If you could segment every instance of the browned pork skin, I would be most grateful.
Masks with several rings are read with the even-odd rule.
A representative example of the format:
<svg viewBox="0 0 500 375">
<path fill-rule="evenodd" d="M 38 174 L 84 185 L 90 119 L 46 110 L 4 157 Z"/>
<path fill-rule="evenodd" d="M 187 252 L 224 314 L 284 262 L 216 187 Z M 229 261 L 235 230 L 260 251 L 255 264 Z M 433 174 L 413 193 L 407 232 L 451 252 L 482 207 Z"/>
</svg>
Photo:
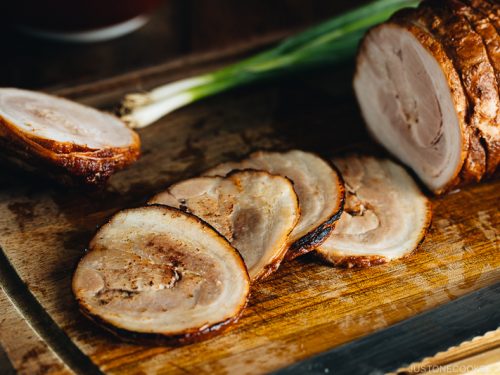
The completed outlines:
<svg viewBox="0 0 500 375">
<path fill-rule="evenodd" d="M 121 169 L 135 161 L 139 155 L 140 143 L 138 135 L 115 117 L 85 106 L 57 97 L 35 92 L 10 88 L 0 88 L 0 141 L 2 157 L 12 163 L 28 170 L 45 174 L 64 183 L 81 183 L 93 185 L 103 184 L 114 171 Z"/>
<path fill-rule="evenodd" d="M 496 170 L 498 157 L 498 124 L 494 123 L 498 102 L 498 94 L 493 68 L 489 64 L 482 40 L 469 26 L 462 24 L 468 22 L 462 17 L 460 22 L 448 15 L 446 21 L 449 26 L 454 26 L 466 42 L 473 45 L 481 72 L 485 74 L 480 83 L 471 66 L 473 58 L 466 60 L 467 56 L 460 56 L 457 50 L 453 56 L 450 51 L 459 47 L 448 42 L 444 44 L 439 32 L 443 26 L 438 17 L 441 11 L 434 11 L 426 5 L 418 10 L 406 10 L 398 13 L 389 21 L 371 30 L 364 39 L 359 51 L 354 86 L 363 116 L 372 135 L 393 154 L 413 169 L 429 189 L 437 193 L 443 193 L 462 183 L 481 180 L 486 172 L 486 154 L 484 142 L 488 151 L 488 171 Z M 468 95 L 473 88 L 481 87 L 487 96 L 484 101 L 474 100 L 476 112 L 474 125 L 468 123 L 471 103 Z M 462 85 L 461 74 L 475 80 L 467 89 Z M 471 32 L 473 36 L 466 37 L 460 26 Z M 457 66 L 457 57 L 463 60 Z"/>
<path fill-rule="evenodd" d="M 346 267 L 365 267 L 375 265 L 406 256 L 414 251 L 422 240 L 431 221 L 431 209 L 430 202 L 420 191 L 417 185 L 404 169 L 387 159 L 378 159 L 373 157 L 352 155 L 348 157 L 334 159 L 334 163 L 342 174 L 347 192 L 344 210 L 332 234 L 316 251 L 325 260 L 335 265 Z"/>
<path fill-rule="evenodd" d="M 458 13 L 465 16 L 483 40 L 489 59 L 489 61 L 494 70 L 496 79 L 497 90 L 500 95 L 500 3 L 488 6 L 491 9 L 486 14 L 481 11 L 482 4 L 487 4 L 487 1 L 463 0 L 463 4 L 457 4 L 456 7 Z M 500 136 L 498 133 L 500 125 L 500 104 L 497 109 L 495 124 L 497 134 L 495 140 L 491 140 L 492 136 L 487 143 L 489 150 L 489 158 L 487 166 L 487 174 L 490 175 L 494 174 L 500 162 Z M 463 5 L 468 3 L 469 6 Z"/>
<path fill-rule="evenodd" d="M 498 32 L 500 32 L 500 3 L 496 0 L 464 0 L 465 2 L 477 11 L 480 12 L 483 17 L 489 19 Z"/>
<path fill-rule="evenodd" d="M 476 1 L 474 0 L 469 1 L 463 0 L 455 4 L 457 12 L 468 20 L 477 34 L 481 36 L 488 54 L 489 60 L 494 70 L 498 88 L 500 84 L 500 36 L 498 30 L 494 27 L 494 22 L 484 15 L 475 5 Z M 480 0 L 482 4 L 485 0 Z M 500 11 L 500 3 L 498 7 Z"/>
<path fill-rule="evenodd" d="M 167 206 L 149 206 L 119 212 L 97 232 L 90 244 L 90 250 L 81 260 L 74 274 L 72 285 L 73 291 L 83 313 L 112 332 L 125 339 L 172 344 L 182 344 L 197 340 L 225 327 L 236 320 L 247 303 L 249 291 L 249 277 L 240 255 L 221 235 L 197 217 Z"/>
<path fill-rule="evenodd" d="M 244 169 L 252 169 L 263 170 L 273 174 L 277 174 L 288 177 L 292 181 L 299 200 L 300 210 L 300 218 L 295 228 L 290 235 L 290 247 L 286 255 L 286 259 L 292 259 L 313 250 L 328 237 L 341 213 L 344 199 L 344 189 L 342 181 L 338 173 L 325 161 L 314 154 L 298 150 L 292 150 L 287 152 L 269 152 L 263 151 L 255 152 L 241 162 L 232 162 L 224 163 L 209 170 L 204 174 L 213 176 L 217 175 L 224 176 L 233 170 Z"/>
<path fill-rule="evenodd" d="M 443 1 L 430 1 L 422 3 L 417 13 L 417 23 L 431 31 L 441 42 L 453 62 L 456 69 L 460 76 L 468 102 L 468 128 L 470 135 L 470 152 L 462 171 L 463 181 L 480 181 L 484 176 L 493 174 L 497 167 L 500 160 L 500 124 L 498 117 L 500 102 L 498 87 L 494 70 L 491 64 L 483 39 L 476 33 L 462 13 L 463 5 L 456 0 L 447 0 Z M 469 160 L 473 160 L 473 168 L 469 168 Z M 480 170 L 476 167 L 481 164 Z"/>
<path fill-rule="evenodd" d="M 183 181 L 172 186 L 168 189 L 152 198 L 149 203 L 166 205 L 178 208 L 196 215 L 210 224 L 224 236 L 242 255 L 252 281 L 264 278 L 278 268 L 287 250 L 288 238 L 295 226 L 300 216 L 298 200 L 291 181 L 281 176 L 273 175 L 262 171 L 247 170 L 236 171 L 225 177 L 199 177 Z"/>
</svg>

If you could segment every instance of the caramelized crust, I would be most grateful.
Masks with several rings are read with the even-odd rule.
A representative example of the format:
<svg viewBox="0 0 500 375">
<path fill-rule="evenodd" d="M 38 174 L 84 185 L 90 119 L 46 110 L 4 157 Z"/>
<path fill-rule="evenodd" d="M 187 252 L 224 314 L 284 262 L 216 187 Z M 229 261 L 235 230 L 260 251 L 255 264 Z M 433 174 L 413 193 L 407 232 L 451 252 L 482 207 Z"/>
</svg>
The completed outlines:
<svg viewBox="0 0 500 375">
<path fill-rule="evenodd" d="M 114 147 L 111 141 L 109 146 L 99 148 L 87 147 L 87 145 L 43 138 L 32 132 L 28 132 L 11 117 L 0 114 L 0 155 L 8 162 L 29 171 L 43 176 L 47 176 L 61 183 L 68 185 L 92 185 L 96 186 L 104 184 L 113 173 L 129 165 L 138 159 L 140 152 L 140 140 L 138 134 L 128 129 L 120 129 L 123 134 L 128 134 L 128 144 Z M 55 104 L 50 101 L 50 96 L 41 93 L 43 98 L 56 108 L 60 98 L 54 98 Z M 104 119 L 112 119 L 114 127 L 120 126 L 118 120 L 108 115 L 103 115 Z M 37 93 L 27 92 L 36 97 Z M 23 94 L 24 90 L 15 90 Z M 20 118 L 16 121 L 26 121 Z"/>
</svg>

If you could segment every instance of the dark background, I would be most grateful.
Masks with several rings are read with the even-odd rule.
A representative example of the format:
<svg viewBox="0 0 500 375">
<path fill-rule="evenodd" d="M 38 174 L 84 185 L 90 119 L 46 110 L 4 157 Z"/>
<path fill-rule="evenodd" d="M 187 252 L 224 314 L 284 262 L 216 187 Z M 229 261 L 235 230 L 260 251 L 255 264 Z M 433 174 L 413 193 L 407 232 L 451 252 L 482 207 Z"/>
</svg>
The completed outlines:
<svg viewBox="0 0 500 375">
<path fill-rule="evenodd" d="M 301 0 L 168 0 L 153 15 L 150 22 L 135 33 L 110 41 L 91 44 L 72 44 L 53 42 L 22 35 L 11 26 L 4 24 L 0 30 L 0 41 L 2 48 L 2 57 L 0 61 L 0 86 L 10 86 L 37 89 L 63 86 L 96 80 L 143 67 L 153 65 L 170 60 L 183 55 L 226 48 L 234 44 L 248 42 L 260 37 L 276 33 L 297 31 L 332 16 L 363 1 Z"/>
</svg>

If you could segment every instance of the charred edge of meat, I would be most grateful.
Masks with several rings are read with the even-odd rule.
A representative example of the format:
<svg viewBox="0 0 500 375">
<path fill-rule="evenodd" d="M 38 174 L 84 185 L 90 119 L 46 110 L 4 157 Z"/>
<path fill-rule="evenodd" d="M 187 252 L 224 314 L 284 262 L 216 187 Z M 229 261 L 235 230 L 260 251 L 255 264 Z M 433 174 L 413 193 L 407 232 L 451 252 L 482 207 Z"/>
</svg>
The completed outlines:
<svg viewBox="0 0 500 375">
<path fill-rule="evenodd" d="M 486 15 L 481 12 L 481 10 L 471 4 L 471 1 L 467 0 L 455 0 L 460 5 L 457 5 L 457 13 L 464 16 L 467 20 L 472 28 L 482 39 L 491 64 L 497 77 L 497 87 L 500 82 L 500 72 L 499 70 L 500 62 L 496 57 L 499 56 L 498 45 L 500 42 L 498 30 L 495 27 L 492 20 Z"/>
<path fill-rule="evenodd" d="M 46 149 L 56 154 L 68 154 L 72 153 L 85 154 L 91 154 L 97 157 L 109 157 L 115 155 L 120 152 L 126 153 L 134 149 L 140 149 L 140 139 L 137 133 L 134 132 L 132 137 L 133 141 L 129 147 L 111 147 L 99 149 L 82 146 L 66 142 L 60 142 L 52 140 L 33 137 L 28 134 L 22 134 L 28 139 Z"/>
<path fill-rule="evenodd" d="M 498 60 L 500 43 L 500 36 L 489 18 L 483 17 L 474 9 L 469 6 L 463 0 L 448 0 L 454 14 L 462 18 L 469 26 L 472 31 L 477 34 L 482 43 L 486 57 L 486 61 L 492 69 L 494 79 L 491 83 L 497 90 L 491 90 L 497 93 L 497 111 L 489 126 L 498 126 L 500 119 L 500 61 Z M 498 148 L 500 141 L 481 131 L 479 131 L 478 137 L 484 151 L 485 156 L 485 171 L 484 176 L 489 177 L 494 173 L 498 166 L 500 161 L 500 156 Z M 485 30 L 484 26 L 488 27 Z"/>
<path fill-rule="evenodd" d="M 93 152 L 76 152 L 65 154 L 58 154 L 47 149 L 16 131 L 14 126 L 0 117 L 0 143 L 3 147 L 2 153 L 11 164 L 18 166 L 30 172 L 49 177 L 65 185 L 79 185 L 84 184 L 98 186 L 102 186 L 113 173 L 131 164 L 140 157 L 140 143 L 138 135 L 134 133 L 134 143 L 128 148 L 98 150 Z"/>
<path fill-rule="evenodd" d="M 287 247 L 286 246 L 284 247 L 285 251 L 285 255 L 279 258 L 279 259 L 272 263 L 265 266 L 262 272 L 253 280 L 252 279 L 252 283 L 254 283 L 262 281 L 272 274 L 278 270 L 282 263 L 286 258 L 287 251 Z"/>
<path fill-rule="evenodd" d="M 493 69 L 496 79 L 497 92 L 500 94 L 500 35 L 492 20 L 481 12 L 481 10 L 471 4 L 471 1 L 463 0 L 455 0 L 456 6 L 456 12 L 464 17 L 470 25 L 473 30 L 482 38 L 483 42 L 489 62 Z M 486 140 L 482 134 L 480 141 L 486 153 L 486 177 L 493 175 L 500 163 L 500 140 L 492 139 Z M 500 105 L 496 116 L 496 125 L 500 125 Z"/>
<path fill-rule="evenodd" d="M 78 186 L 85 185 L 98 187 L 104 185 L 110 175 L 118 169 L 117 163 L 112 160 L 103 160 L 99 162 L 98 170 L 92 167 L 92 163 L 84 160 L 74 160 L 54 159 L 49 157 L 43 156 L 37 153 L 30 152 L 30 148 L 23 144 L 16 147 L 15 143 L 0 139 L 0 146 L 2 146 L 0 153 L 5 161 L 11 165 L 18 167 L 28 172 L 39 176 L 43 178 L 47 178 L 67 186 Z M 73 171 L 67 168 L 72 167 Z"/>
<path fill-rule="evenodd" d="M 211 338 L 229 329 L 234 324 L 238 322 L 248 302 L 248 297 L 238 315 L 217 323 L 205 328 L 197 330 L 191 330 L 184 334 L 172 335 L 157 333 L 136 332 L 117 327 L 96 315 L 93 314 L 85 308 L 79 299 L 76 299 L 80 307 L 81 313 L 96 324 L 120 339 L 130 343 L 152 345 L 164 345 L 174 347 L 178 347 L 191 344 Z"/>
<path fill-rule="evenodd" d="M 461 184 L 479 183 L 485 176 L 487 156 L 487 148 L 484 143 L 484 141 L 479 134 L 479 130 L 474 128 L 468 128 L 469 136 L 469 151 L 468 156 L 464 162 L 464 164 L 460 173 L 460 180 Z"/>
<path fill-rule="evenodd" d="M 336 222 L 340 219 L 343 209 L 345 196 L 343 194 L 342 201 L 340 210 L 336 213 L 326 222 L 311 232 L 301 238 L 297 241 L 292 244 L 286 254 L 285 259 L 292 260 L 302 255 L 304 255 L 312 251 L 324 242 L 331 234 L 335 227 Z"/>
<path fill-rule="evenodd" d="M 65 154 L 75 152 L 88 152 L 97 151 L 97 149 L 91 149 L 87 147 L 79 145 L 74 144 L 69 142 L 60 142 L 49 139 L 41 138 L 33 136 L 29 134 L 26 134 L 26 137 L 43 147 L 56 153 L 61 154 Z"/>
<path fill-rule="evenodd" d="M 329 219 L 314 230 L 310 232 L 292 244 L 291 245 L 285 256 L 285 260 L 292 260 L 298 257 L 306 254 L 312 251 L 328 239 L 335 227 L 336 223 L 340 218 L 344 208 L 346 196 L 345 191 L 345 184 L 342 175 L 339 170 L 330 160 L 322 158 L 317 153 L 311 153 L 326 162 L 336 174 L 338 178 L 338 188 L 340 196 L 339 206 L 337 211 L 331 215 Z"/>
<path fill-rule="evenodd" d="M 487 18 L 500 34 L 500 5 L 492 1 L 484 0 L 464 0 L 467 4 L 475 10 L 481 13 L 481 14 L 486 20 Z"/>
<path fill-rule="evenodd" d="M 327 259 L 322 253 L 318 253 L 319 257 L 326 261 L 329 265 L 333 265 L 339 267 L 350 269 L 351 268 L 366 268 L 377 265 L 383 264 L 388 262 L 387 258 L 380 256 L 329 256 Z"/>
</svg>

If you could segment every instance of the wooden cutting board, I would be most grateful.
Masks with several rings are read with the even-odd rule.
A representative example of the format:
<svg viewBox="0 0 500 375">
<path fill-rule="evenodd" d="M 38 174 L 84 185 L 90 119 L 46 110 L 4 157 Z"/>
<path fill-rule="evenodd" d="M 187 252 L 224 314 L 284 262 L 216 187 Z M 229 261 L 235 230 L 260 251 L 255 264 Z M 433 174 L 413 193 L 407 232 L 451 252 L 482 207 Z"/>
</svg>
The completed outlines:
<svg viewBox="0 0 500 375">
<path fill-rule="evenodd" d="M 500 182 L 490 182 L 457 191 L 443 198 L 433 198 L 434 217 L 432 227 L 419 251 L 410 258 L 367 269 L 340 269 L 329 267 L 311 255 L 286 263 L 268 279 L 254 287 L 249 305 L 239 322 L 230 330 L 212 339 L 179 348 L 142 346 L 122 342 L 85 319 L 79 312 L 71 294 L 70 284 L 72 273 L 97 227 L 118 210 L 143 204 L 146 199 L 171 183 L 195 175 L 220 162 L 242 157 L 252 150 L 298 148 L 318 152 L 325 156 L 353 146 L 362 151 L 371 147 L 350 88 L 351 66 L 300 78 L 234 91 L 182 109 L 140 132 L 143 143 L 143 157 L 132 167 L 114 176 L 104 191 L 80 191 L 62 188 L 4 167 L 0 170 L 0 264 L 2 289 L 0 293 L 0 343 L 13 366 L 21 373 L 94 373 L 97 367 L 105 373 L 160 374 L 206 373 L 225 374 L 254 374 L 272 371 L 388 326 L 500 280 L 499 234 L 500 220 Z M 198 56 L 95 83 L 57 91 L 62 95 L 99 107 L 110 108 L 127 92 L 149 87 L 223 64 L 240 55 L 240 50 L 225 54 Z"/>
</svg>

